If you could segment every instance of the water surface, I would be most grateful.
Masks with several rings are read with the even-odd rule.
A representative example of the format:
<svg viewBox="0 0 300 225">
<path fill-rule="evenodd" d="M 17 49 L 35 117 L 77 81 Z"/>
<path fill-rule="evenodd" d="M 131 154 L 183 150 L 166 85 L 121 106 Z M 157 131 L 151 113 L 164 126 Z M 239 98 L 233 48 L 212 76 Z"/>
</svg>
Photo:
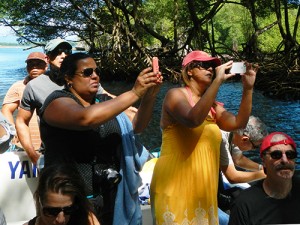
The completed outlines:
<svg viewBox="0 0 300 225">
<path fill-rule="evenodd" d="M 300 142 L 300 101 L 288 101 L 276 100 L 266 97 L 259 91 L 255 90 L 253 97 L 253 115 L 260 117 L 266 124 L 268 126 L 269 132 L 280 131 L 287 133 L 295 140 L 299 150 Z M 2 102 L 6 92 L 11 85 L 16 81 L 22 79 L 26 76 L 25 61 L 29 53 L 33 51 L 42 51 L 41 47 L 24 51 L 23 48 L 0 48 L 0 102 Z M 154 110 L 153 117 L 148 127 L 141 136 L 141 139 L 146 147 L 151 150 L 159 147 L 161 143 L 161 132 L 159 126 L 160 112 L 163 99 L 166 93 L 169 89 L 177 86 L 166 81 L 162 86 L 161 90 L 158 96 Z M 217 100 L 224 103 L 225 108 L 233 113 L 237 113 L 241 97 L 241 93 L 242 87 L 240 82 L 227 82 L 222 85 L 218 95 Z M 119 94 L 126 90 L 130 90 L 133 84 L 124 82 L 101 83 L 110 93 Z M 258 151 L 251 151 L 247 154 L 255 161 L 260 161 Z M 300 163 L 299 158 L 296 162 Z"/>
</svg>

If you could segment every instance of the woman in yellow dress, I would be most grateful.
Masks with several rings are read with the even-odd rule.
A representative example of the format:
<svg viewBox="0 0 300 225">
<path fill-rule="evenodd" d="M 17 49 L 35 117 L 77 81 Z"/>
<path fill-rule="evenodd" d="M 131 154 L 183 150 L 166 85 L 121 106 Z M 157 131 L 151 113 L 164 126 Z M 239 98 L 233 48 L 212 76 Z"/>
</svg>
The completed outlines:
<svg viewBox="0 0 300 225">
<path fill-rule="evenodd" d="M 232 67 L 232 61 L 222 64 L 220 60 L 209 55 L 202 51 L 192 51 L 183 58 L 182 76 L 185 86 L 168 90 L 163 103 L 160 125 L 163 131 L 162 138 L 161 154 L 156 164 L 151 183 L 151 205 L 154 223 L 167 225 L 172 224 L 180 225 L 193 224 L 208 224 L 213 225 L 218 224 L 218 217 L 217 194 L 221 135 L 220 129 L 231 131 L 246 126 L 252 107 L 252 96 L 257 68 L 246 62 L 246 72 L 242 76 L 243 91 L 239 111 L 236 115 L 226 111 L 221 103 L 216 102 L 215 98 L 222 83 L 236 74 L 225 73 Z"/>
</svg>

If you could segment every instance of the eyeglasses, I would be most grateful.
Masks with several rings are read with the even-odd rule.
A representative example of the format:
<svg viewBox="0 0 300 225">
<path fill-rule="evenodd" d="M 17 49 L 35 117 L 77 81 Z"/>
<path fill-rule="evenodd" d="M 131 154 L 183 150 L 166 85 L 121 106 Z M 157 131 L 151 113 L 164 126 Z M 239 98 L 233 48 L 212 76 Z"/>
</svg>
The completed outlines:
<svg viewBox="0 0 300 225">
<path fill-rule="evenodd" d="M 206 62 L 199 62 L 195 63 L 195 64 L 194 68 L 200 68 L 198 69 L 202 68 L 206 70 L 210 69 L 208 68 L 213 68 L 213 70 L 216 66 L 215 63 L 214 63 L 210 61 Z"/>
<path fill-rule="evenodd" d="M 293 150 L 288 150 L 283 153 L 283 152 L 279 150 L 275 150 L 271 152 L 267 152 L 264 154 L 268 154 L 270 155 L 272 159 L 281 159 L 283 154 L 285 154 L 288 159 L 295 159 L 297 156 L 297 152 Z"/>
<path fill-rule="evenodd" d="M 260 145 L 255 144 L 250 138 L 248 139 L 251 144 L 252 144 L 254 150 L 255 149 L 256 149 L 260 147 Z"/>
<path fill-rule="evenodd" d="M 47 216 L 52 216 L 57 217 L 57 216 L 60 212 L 64 212 L 65 215 L 70 215 L 79 208 L 75 205 L 70 205 L 72 206 L 60 207 L 43 207 L 42 210 L 44 215 Z"/>
<path fill-rule="evenodd" d="M 87 68 L 80 72 L 79 73 L 81 74 L 75 73 L 76 74 L 83 77 L 90 77 L 94 74 L 92 73 L 95 72 L 97 76 L 100 76 L 100 70 L 98 67 L 94 69 L 92 68 Z"/>
<path fill-rule="evenodd" d="M 55 56 L 62 54 L 63 52 L 67 55 L 73 54 L 72 53 L 72 49 L 63 48 L 59 48 L 54 50 L 50 53 L 53 55 L 57 55 Z"/>
</svg>

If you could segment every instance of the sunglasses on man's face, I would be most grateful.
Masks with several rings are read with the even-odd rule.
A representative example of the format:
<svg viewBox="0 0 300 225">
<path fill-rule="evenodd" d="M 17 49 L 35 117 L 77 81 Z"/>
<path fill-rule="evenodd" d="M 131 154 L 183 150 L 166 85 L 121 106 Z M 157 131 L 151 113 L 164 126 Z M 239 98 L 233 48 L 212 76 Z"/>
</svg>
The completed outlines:
<svg viewBox="0 0 300 225">
<path fill-rule="evenodd" d="M 29 60 L 27 63 L 27 67 L 30 68 L 35 68 L 33 67 L 40 68 L 45 68 L 46 64 L 44 61 L 40 60 Z"/>
<path fill-rule="evenodd" d="M 98 67 L 94 69 L 92 68 L 87 68 L 82 71 L 81 71 L 77 73 L 76 74 L 83 77 L 91 77 L 93 74 L 95 72 L 97 76 L 100 76 L 100 70 Z"/>
<path fill-rule="evenodd" d="M 60 207 L 43 207 L 42 210 L 44 215 L 46 216 L 50 216 L 57 217 L 60 212 L 63 212 L 65 216 L 66 215 L 71 215 L 75 210 L 76 212 L 77 208 L 75 205 L 70 205 L 72 206 Z"/>
<path fill-rule="evenodd" d="M 64 54 L 68 55 L 72 54 L 72 49 L 62 48 L 57 48 L 59 49 L 55 49 L 54 52 L 53 50 L 51 54 L 57 56 L 57 55 L 61 55 L 62 53 L 66 53 Z"/>
<path fill-rule="evenodd" d="M 277 160 L 282 158 L 283 154 L 285 154 L 287 158 L 291 160 L 296 158 L 297 156 L 297 152 L 293 150 L 288 150 L 283 153 L 283 152 L 279 150 L 275 150 L 271 152 L 267 152 L 264 154 L 268 154 L 270 155 L 272 159 L 276 159 Z"/>
</svg>

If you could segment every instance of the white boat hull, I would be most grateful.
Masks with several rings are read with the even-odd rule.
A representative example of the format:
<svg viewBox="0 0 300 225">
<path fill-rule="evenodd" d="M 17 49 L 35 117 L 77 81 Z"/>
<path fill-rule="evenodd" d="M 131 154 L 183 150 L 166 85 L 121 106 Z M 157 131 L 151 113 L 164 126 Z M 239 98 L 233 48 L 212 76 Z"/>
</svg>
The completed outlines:
<svg viewBox="0 0 300 225">
<path fill-rule="evenodd" d="M 36 214 L 35 203 L 34 205 L 33 195 L 37 187 L 38 181 L 38 173 L 37 169 L 31 162 L 27 156 L 25 152 L 7 152 L 0 155 L 0 186 L 1 184 L 0 193 L 0 206 L 6 218 L 7 225 L 21 225 L 33 218 Z M 152 225 L 151 209 L 149 205 L 147 206 L 142 206 L 143 218 L 143 225 Z"/>
<path fill-rule="evenodd" d="M 32 165 L 25 152 L 7 152 L 0 155 L 0 186 L 1 184 L 0 193 L 0 206 L 6 218 L 7 224 L 12 225 L 22 224 L 21 221 L 27 221 L 35 216 L 36 212 L 33 198 L 33 194 L 36 190 L 38 179 L 37 180 L 38 173 L 36 167 Z"/>
</svg>

